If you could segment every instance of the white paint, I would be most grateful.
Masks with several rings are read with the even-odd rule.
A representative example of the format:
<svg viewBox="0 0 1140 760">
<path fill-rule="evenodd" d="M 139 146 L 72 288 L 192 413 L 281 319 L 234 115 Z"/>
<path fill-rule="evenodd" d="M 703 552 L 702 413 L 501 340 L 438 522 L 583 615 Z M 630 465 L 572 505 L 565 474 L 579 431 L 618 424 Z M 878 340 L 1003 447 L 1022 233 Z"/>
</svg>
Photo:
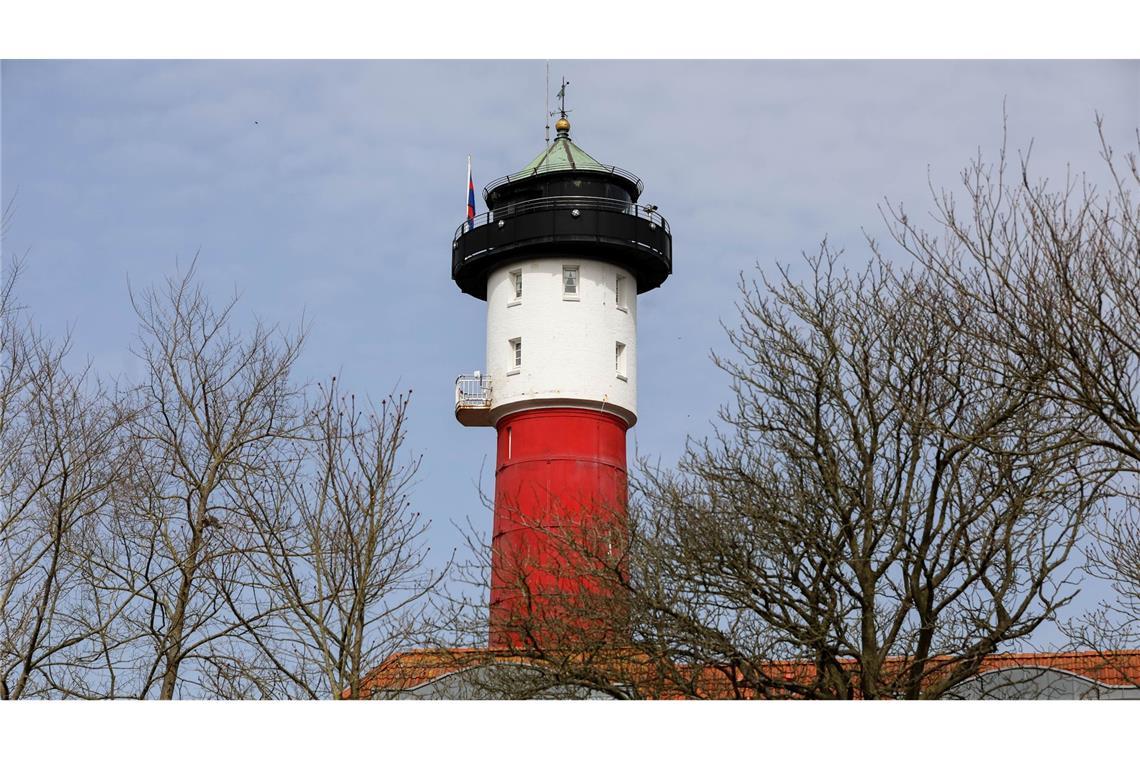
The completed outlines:
<svg viewBox="0 0 1140 760">
<path fill-rule="evenodd" d="M 505 414 L 524 408 L 559 407 L 579 407 L 603 409 L 619 415 L 632 425 L 636 420 L 636 280 L 629 270 L 601 261 L 567 258 L 547 258 L 509 264 L 489 274 L 487 292 L 487 372 L 492 382 L 492 404 L 489 418 L 493 424 Z M 570 300 L 563 298 L 563 269 L 566 265 L 579 267 L 578 299 Z M 523 298 L 515 303 L 512 273 L 523 270 Z M 624 380 L 615 369 L 615 344 L 623 343 Z M 522 366 L 515 368 L 511 341 L 522 338 Z M 615 287 L 618 275 L 624 277 L 623 309 L 615 305 Z"/>
</svg>

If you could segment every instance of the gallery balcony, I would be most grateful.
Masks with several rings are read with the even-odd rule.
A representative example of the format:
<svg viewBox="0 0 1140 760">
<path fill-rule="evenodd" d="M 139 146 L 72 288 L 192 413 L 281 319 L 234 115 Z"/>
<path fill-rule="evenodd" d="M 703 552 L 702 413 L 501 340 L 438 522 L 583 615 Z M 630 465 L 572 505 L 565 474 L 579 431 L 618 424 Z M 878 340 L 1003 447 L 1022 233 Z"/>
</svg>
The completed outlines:
<svg viewBox="0 0 1140 760">
<path fill-rule="evenodd" d="M 600 258 L 627 269 L 635 275 L 639 294 L 658 287 L 672 272 L 671 235 L 667 221 L 651 206 L 643 206 L 619 200 L 586 196 L 559 196 L 512 203 L 463 223 L 455 233 L 452 249 L 452 275 L 463 292 L 485 300 L 487 276 L 492 269 L 519 259 L 558 256 Z"/>
</svg>

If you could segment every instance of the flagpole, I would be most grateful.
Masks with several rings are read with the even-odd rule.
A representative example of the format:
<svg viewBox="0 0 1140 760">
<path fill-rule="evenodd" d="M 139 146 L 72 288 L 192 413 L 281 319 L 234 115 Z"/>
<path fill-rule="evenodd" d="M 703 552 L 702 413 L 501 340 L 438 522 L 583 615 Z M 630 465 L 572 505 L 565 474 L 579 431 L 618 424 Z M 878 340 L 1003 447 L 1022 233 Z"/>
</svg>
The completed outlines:
<svg viewBox="0 0 1140 760">
<path fill-rule="evenodd" d="M 465 200 L 465 215 L 467 219 L 468 231 L 474 228 L 474 200 L 471 163 L 471 155 L 469 154 L 467 158 L 467 178 Z"/>
</svg>

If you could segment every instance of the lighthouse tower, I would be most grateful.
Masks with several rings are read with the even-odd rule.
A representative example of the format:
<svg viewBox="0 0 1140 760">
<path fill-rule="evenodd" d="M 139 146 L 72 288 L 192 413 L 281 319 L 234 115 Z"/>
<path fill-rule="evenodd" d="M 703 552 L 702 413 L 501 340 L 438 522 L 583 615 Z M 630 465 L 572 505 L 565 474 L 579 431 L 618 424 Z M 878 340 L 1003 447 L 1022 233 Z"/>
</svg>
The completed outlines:
<svg viewBox="0 0 1140 760">
<path fill-rule="evenodd" d="M 573 141 L 565 110 L 556 124 L 556 138 L 522 170 L 488 184 L 483 193 L 488 212 L 459 226 L 452 244 L 452 277 L 462 292 L 486 302 L 486 369 L 457 379 L 455 414 L 462 425 L 494 427 L 497 433 L 495 507 L 492 541 L 490 645 L 497 648 L 549 645 L 572 624 L 589 633 L 611 636 L 621 620 L 588 619 L 588 595 L 601 593 L 587 558 L 625 533 L 627 489 L 626 431 L 637 422 L 637 327 L 638 296 L 661 285 L 671 273 L 671 233 L 655 207 L 637 205 L 644 184 L 630 172 L 596 161 Z"/>
</svg>

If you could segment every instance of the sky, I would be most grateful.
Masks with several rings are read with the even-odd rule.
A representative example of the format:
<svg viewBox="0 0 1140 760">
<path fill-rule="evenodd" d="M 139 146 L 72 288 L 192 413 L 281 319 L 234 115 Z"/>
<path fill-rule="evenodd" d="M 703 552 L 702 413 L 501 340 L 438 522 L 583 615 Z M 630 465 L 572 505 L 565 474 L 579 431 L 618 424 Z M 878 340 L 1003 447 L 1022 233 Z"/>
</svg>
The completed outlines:
<svg viewBox="0 0 1140 760">
<path fill-rule="evenodd" d="M 4 61 L 0 66 L 0 202 L 15 201 L 2 263 L 27 258 L 18 296 L 51 335 L 70 331 L 77 360 L 89 360 L 104 376 L 131 379 L 142 367 L 129 350 L 137 331 L 127 292 L 159 282 L 196 258 L 201 280 L 218 299 L 240 293 L 239 325 L 257 318 L 289 329 L 308 319 L 311 332 L 296 375 L 315 381 L 337 374 L 344 388 L 378 399 L 393 391 L 414 390 L 408 448 L 424 457 L 414 503 L 434 523 L 429 538 L 437 558 L 462 542 L 454 524 L 491 525 L 477 489 L 493 480 L 493 431 L 460 427 L 453 416 L 454 378 L 484 365 L 484 303 L 461 293 L 450 278 L 450 241 L 465 212 L 466 157 L 471 154 L 476 187 L 521 168 L 544 148 L 545 62 L 515 61 L 68 61 Z M 1140 61 L 550 61 L 551 82 L 566 76 L 573 139 L 598 160 L 632 171 L 646 182 L 642 203 L 656 204 L 673 229 L 674 275 L 639 301 L 639 422 L 628 436 L 630 452 L 673 463 L 689 437 L 707 435 L 718 407 L 729 399 L 727 379 L 710 361 L 710 351 L 726 351 L 723 323 L 732 324 L 740 272 L 773 275 L 827 238 L 857 268 L 869 258 L 865 236 L 885 237 L 879 205 L 903 203 L 913 217 L 929 208 L 930 187 L 952 186 L 973 156 L 995 157 L 1002 143 L 1004 108 L 1010 149 L 1032 148 L 1032 165 L 1038 175 L 1062 182 L 1067 170 L 1099 173 L 1095 113 L 1104 114 L 1109 141 L 1126 150 L 1140 121 Z"/>
</svg>

